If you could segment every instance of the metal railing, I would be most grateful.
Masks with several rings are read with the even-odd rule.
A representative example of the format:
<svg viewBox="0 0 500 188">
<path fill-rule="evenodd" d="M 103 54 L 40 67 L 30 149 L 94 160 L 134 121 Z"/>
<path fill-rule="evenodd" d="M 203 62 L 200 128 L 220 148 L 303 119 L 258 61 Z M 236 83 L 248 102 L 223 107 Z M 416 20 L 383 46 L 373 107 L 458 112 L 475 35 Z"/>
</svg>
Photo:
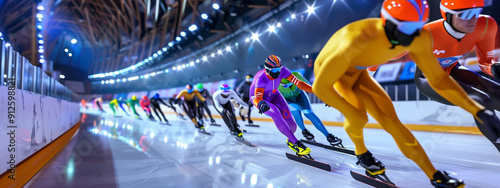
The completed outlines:
<svg viewBox="0 0 500 188">
<path fill-rule="evenodd" d="M 34 66 L 24 57 L 17 52 L 13 50 L 11 46 L 6 46 L 6 42 L 0 38 L 0 85 L 7 85 L 7 79 L 14 79 L 16 88 L 44 95 L 71 101 L 76 101 L 76 94 L 55 79 L 46 74 L 40 67 Z"/>
</svg>

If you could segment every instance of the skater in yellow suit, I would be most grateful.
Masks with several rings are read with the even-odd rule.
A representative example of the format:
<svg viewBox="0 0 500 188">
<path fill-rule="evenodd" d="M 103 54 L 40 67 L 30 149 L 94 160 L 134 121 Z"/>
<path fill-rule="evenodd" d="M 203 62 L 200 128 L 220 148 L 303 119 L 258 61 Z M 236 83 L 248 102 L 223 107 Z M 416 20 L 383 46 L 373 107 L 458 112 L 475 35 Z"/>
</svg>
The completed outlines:
<svg viewBox="0 0 500 188">
<path fill-rule="evenodd" d="M 366 68 L 375 65 L 382 64 L 403 53 L 409 53 L 411 57 L 426 76 L 430 85 L 440 94 L 449 101 L 473 114 L 475 118 L 486 123 L 499 123 L 498 119 L 490 114 L 485 108 L 471 99 L 456 82 L 444 72 L 431 50 L 431 37 L 428 31 L 421 30 L 428 18 L 429 11 L 427 2 L 422 0 L 385 0 L 381 12 L 382 18 L 371 18 L 357 21 L 347 25 L 339 30 L 331 37 L 318 56 L 315 62 L 314 73 L 316 78 L 313 84 L 313 92 L 328 105 L 337 109 L 345 116 L 344 128 L 355 145 L 355 151 L 359 162 L 372 176 L 383 175 L 386 167 L 368 151 L 364 143 L 363 128 L 368 121 L 367 112 L 393 137 L 402 153 L 417 164 L 421 168 L 436 187 L 460 187 L 464 185 L 462 180 L 450 177 L 446 172 L 438 171 L 433 166 L 422 147 L 410 131 L 402 124 L 398 118 L 390 98 L 383 89 L 368 73 Z"/>
</svg>

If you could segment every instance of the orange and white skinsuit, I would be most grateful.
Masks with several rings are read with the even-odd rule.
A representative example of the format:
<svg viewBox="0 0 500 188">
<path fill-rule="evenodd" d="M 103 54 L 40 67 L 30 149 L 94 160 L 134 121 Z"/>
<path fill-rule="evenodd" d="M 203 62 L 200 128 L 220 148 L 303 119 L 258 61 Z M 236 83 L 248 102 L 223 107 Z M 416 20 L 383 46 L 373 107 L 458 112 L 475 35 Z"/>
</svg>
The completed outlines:
<svg viewBox="0 0 500 188">
<path fill-rule="evenodd" d="M 500 110 L 500 84 L 494 81 L 480 75 L 460 65 L 457 61 L 475 47 L 477 54 L 479 66 L 484 73 L 491 75 L 491 67 L 495 62 L 493 56 L 493 52 L 495 44 L 495 38 L 497 31 L 497 24 L 495 20 L 489 16 L 483 15 L 479 15 L 476 26 L 473 32 L 465 34 L 457 32 L 446 22 L 442 19 L 427 24 L 423 27 L 432 35 L 432 47 L 433 51 L 441 65 L 450 76 L 471 96 L 480 103 L 491 109 Z M 453 105 L 430 87 L 427 79 L 417 66 L 415 73 L 415 83 L 418 89 L 425 95 L 435 101 L 445 104 Z M 476 122 L 479 129 L 494 145 L 500 152 L 500 144 L 497 140 L 500 136 L 500 125 L 492 126 Z"/>
<path fill-rule="evenodd" d="M 392 45 L 387 38 L 381 18 L 371 18 L 354 22 L 340 29 L 331 37 L 318 56 L 315 62 L 314 73 L 316 78 L 313 84 L 313 92 L 328 105 L 338 109 L 345 117 L 344 128 L 355 145 L 355 155 L 360 155 L 368 151 L 364 143 L 363 134 L 363 128 L 368 121 L 367 112 L 393 137 L 402 153 L 417 164 L 431 180 L 436 171 L 422 147 L 410 131 L 402 124 L 398 118 L 390 98 L 383 89 L 368 73 L 366 68 L 376 65 L 382 64 L 399 55 L 408 52 L 411 57 L 426 75 L 431 86 L 439 93 L 453 103 L 474 114 L 485 108 L 474 101 L 461 89 L 459 85 L 444 72 L 431 50 L 431 37 L 429 31 L 423 30 L 408 47 L 399 45 L 392 49 Z"/>
</svg>

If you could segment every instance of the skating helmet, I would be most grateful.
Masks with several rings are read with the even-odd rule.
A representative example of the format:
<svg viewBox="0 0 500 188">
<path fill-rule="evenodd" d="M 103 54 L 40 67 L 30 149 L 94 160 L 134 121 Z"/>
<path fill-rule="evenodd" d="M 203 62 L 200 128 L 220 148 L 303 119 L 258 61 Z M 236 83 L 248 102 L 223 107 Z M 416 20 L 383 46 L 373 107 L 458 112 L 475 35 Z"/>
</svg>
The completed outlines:
<svg viewBox="0 0 500 188">
<path fill-rule="evenodd" d="M 133 100 L 137 100 L 137 98 L 134 94 L 131 98 Z"/>
<path fill-rule="evenodd" d="M 429 8 L 428 4 L 426 0 L 385 0 L 382 6 L 381 12 L 381 16 L 383 24 L 387 31 L 389 35 L 390 42 L 394 45 L 401 45 L 406 46 L 410 45 L 414 38 L 418 35 L 424 24 L 428 21 L 429 13 Z"/>
<path fill-rule="evenodd" d="M 147 100 L 149 98 L 145 95 L 143 95 L 142 99 L 145 100 Z"/>
<path fill-rule="evenodd" d="M 186 85 L 186 89 L 189 94 L 193 93 L 193 88 L 194 90 L 193 85 Z"/>
<path fill-rule="evenodd" d="M 265 63 L 264 65 L 266 70 L 266 74 L 275 79 L 278 78 L 281 72 L 281 70 L 283 66 L 281 59 L 278 56 L 274 55 L 270 55 L 270 56 L 266 58 Z"/>
<path fill-rule="evenodd" d="M 230 91 L 230 86 L 229 88 L 228 84 L 223 84 L 220 86 L 220 90 L 222 90 L 222 92 L 227 93 L 231 92 Z"/>
<path fill-rule="evenodd" d="M 481 12 L 484 5 L 484 0 L 441 0 L 440 6 L 441 14 L 445 21 L 446 21 L 451 24 L 451 19 L 452 15 L 458 15 L 459 19 L 469 20 L 474 17 L 478 17 Z"/>
<path fill-rule="evenodd" d="M 198 83 L 196 86 L 196 87 L 199 91 L 203 91 L 204 88 L 202 83 Z"/>
<path fill-rule="evenodd" d="M 160 99 L 160 97 L 158 93 L 155 93 L 154 98 L 156 99 Z"/>
<path fill-rule="evenodd" d="M 253 80 L 253 75 L 252 74 L 248 74 L 245 78 L 246 82 L 252 82 Z"/>
</svg>

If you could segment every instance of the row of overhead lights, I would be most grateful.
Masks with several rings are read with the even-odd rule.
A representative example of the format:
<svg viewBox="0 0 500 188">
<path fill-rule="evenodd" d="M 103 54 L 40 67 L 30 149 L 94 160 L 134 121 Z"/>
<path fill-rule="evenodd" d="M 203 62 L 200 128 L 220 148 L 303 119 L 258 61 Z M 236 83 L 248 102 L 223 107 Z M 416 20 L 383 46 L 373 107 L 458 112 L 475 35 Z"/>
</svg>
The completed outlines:
<svg viewBox="0 0 500 188">
<path fill-rule="evenodd" d="M 167 52 L 168 48 L 174 48 L 174 46 L 175 42 L 171 40 L 168 44 L 168 47 L 165 47 L 161 50 L 155 53 L 151 56 L 133 65 L 123 69 L 116 71 L 105 73 L 101 73 L 87 76 L 89 77 L 87 78 L 102 78 L 119 75 L 120 74 L 127 73 L 130 71 L 134 70 L 139 67 L 142 66 L 147 63 L 158 57 L 164 53 Z M 187 35 L 186 31 L 181 31 L 179 36 L 175 37 L 175 41 L 179 43 L 182 39 L 187 37 Z M 197 29 L 198 31 L 198 26 L 194 24 L 188 27 L 188 31 L 192 32 L 194 34 Z M 220 9 L 220 5 L 216 3 L 213 3 L 212 6 L 213 9 L 218 10 Z M 207 20 L 209 16 L 205 13 L 201 13 L 201 17 L 203 20 Z M 190 65 L 186 65 L 184 66 L 188 66 Z M 197 37 L 200 38 L 200 36 Z"/>
<path fill-rule="evenodd" d="M 210 53 L 207 53 L 187 63 L 174 66 L 170 68 L 173 71 L 180 71 L 186 68 L 193 67 L 197 64 L 203 61 L 204 62 L 209 60 L 209 58 L 215 58 L 226 53 L 232 52 L 232 47 L 238 47 L 239 43 L 237 42 L 232 45 L 228 45 L 222 48 L 220 48 Z M 154 74 L 163 73 L 169 73 L 169 67 L 163 71 L 157 71 L 139 76 L 135 76 L 127 78 L 113 79 L 105 80 L 101 80 L 101 84 L 113 84 L 118 82 L 122 82 L 138 80 L 138 78 L 145 79 Z M 122 70 L 108 73 L 103 73 L 89 76 L 89 78 L 103 78 L 109 76 L 115 76 L 122 73 L 126 71 Z M 276 22 L 268 26 L 267 32 L 272 33 L 277 33 L 279 29 L 283 27 L 283 24 L 280 22 Z M 259 41 L 259 36 L 262 35 L 257 32 L 251 32 L 248 37 L 244 39 L 245 43 Z M 308 6 L 304 14 L 310 15 L 315 13 L 315 6 Z M 289 17 L 285 18 L 284 22 L 289 22 L 297 18 L 297 14 L 291 13 Z M 208 15 L 207 16 L 205 13 L 201 14 L 202 19 L 208 19 Z M 127 69 L 134 69 L 137 67 L 133 65 Z M 170 42 L 168 46 L 173 47 L 173 42 Z M 137 63 L 139 66 L 143 64 L 142 62 Z M 166 47 L 162 49 L 166 52 Z M 152 57 L 156 57 L 156 52 Z M 218 4 L 214 7 L 213 5 L 214 10 L 218 5 Z M 137 79 L 130 79 L 135 78 Z M 151 59 L 153 58 L 149 57 Z"/>
<path fill-rule="evenodd" d="M 38 45 L 39 59 L 39 63 L 43 64 L 44 62 L 45 64 L 44 49 L 44 42 L 42 33 L 44 13 L 44 9 L 45 9 L 43 5 L 41 5 L 41 0 L 37 7 L 36 22 L 36 26 L 37 36 L 39 47 Z"/>
</svg>

